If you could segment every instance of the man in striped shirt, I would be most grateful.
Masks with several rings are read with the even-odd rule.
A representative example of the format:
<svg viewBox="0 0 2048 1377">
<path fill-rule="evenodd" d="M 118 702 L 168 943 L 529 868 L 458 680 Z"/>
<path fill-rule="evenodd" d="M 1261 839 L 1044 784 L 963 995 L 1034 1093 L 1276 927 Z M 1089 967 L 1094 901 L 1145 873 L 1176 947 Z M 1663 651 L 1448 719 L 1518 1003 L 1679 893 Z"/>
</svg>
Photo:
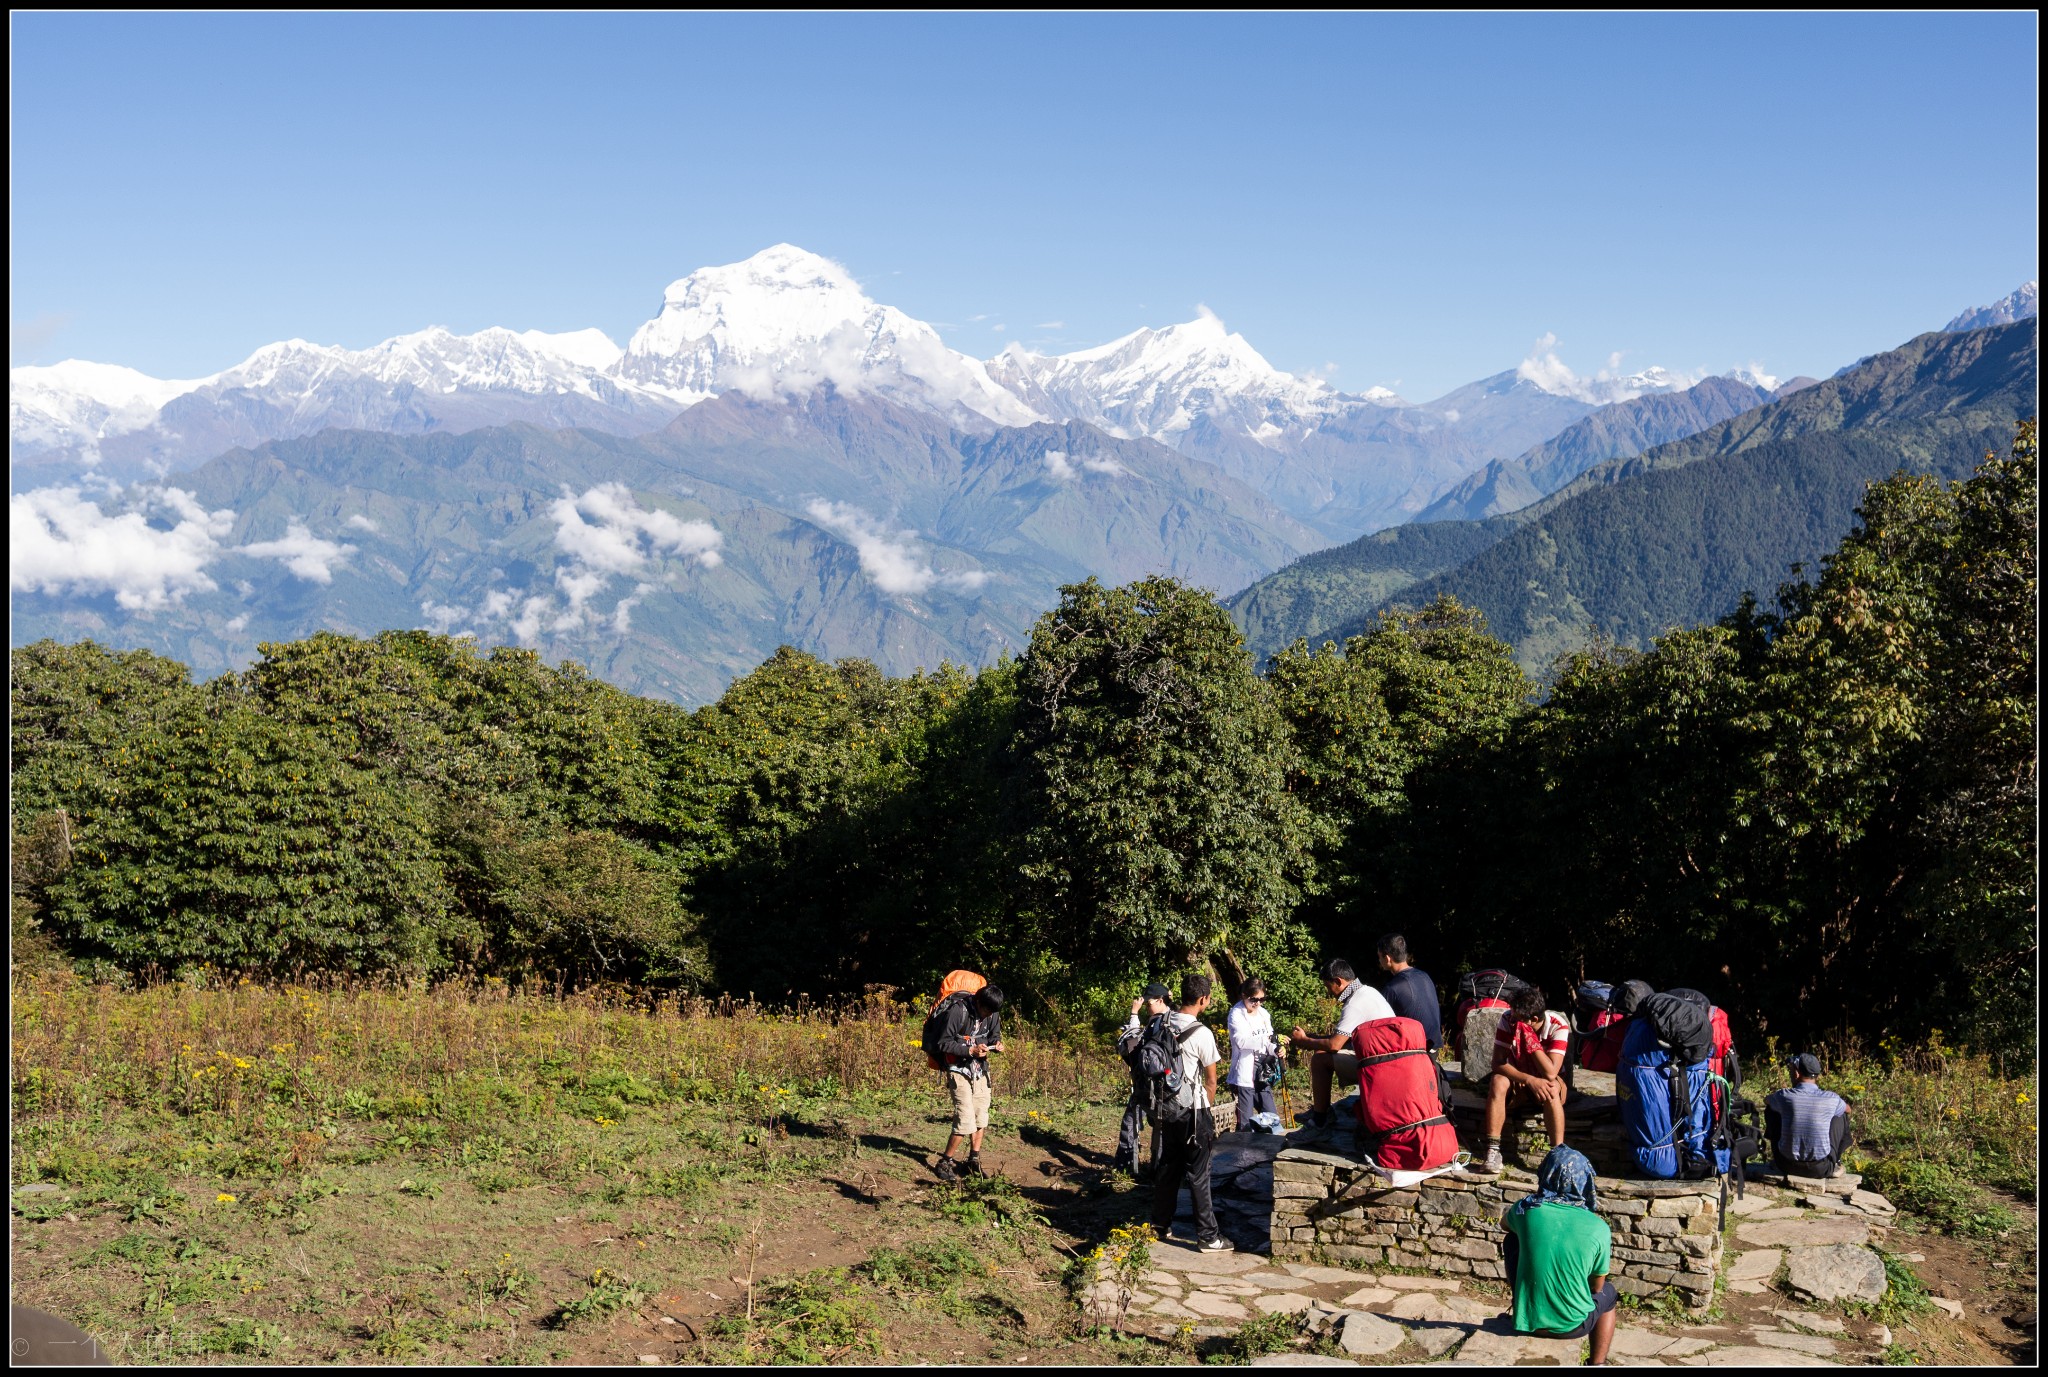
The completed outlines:
<svg viewBox="0 0 2048 1377">
<path fill-rule="evenodd" d="M 1802 1053 L 1791 1058 L 1792 1087 L 1771 1093 L 1766 1100 L 1766 1131 L 1772 1143 L 1774 1163 L 1780 1171 L 1805 1177 L 1826 1178 L 1835 1175 L 1849 1141 L 1849 1105 L 1837 1094 L 1818 1086 L 1819 1060 L 1811 1053 Z"/>
</svg>

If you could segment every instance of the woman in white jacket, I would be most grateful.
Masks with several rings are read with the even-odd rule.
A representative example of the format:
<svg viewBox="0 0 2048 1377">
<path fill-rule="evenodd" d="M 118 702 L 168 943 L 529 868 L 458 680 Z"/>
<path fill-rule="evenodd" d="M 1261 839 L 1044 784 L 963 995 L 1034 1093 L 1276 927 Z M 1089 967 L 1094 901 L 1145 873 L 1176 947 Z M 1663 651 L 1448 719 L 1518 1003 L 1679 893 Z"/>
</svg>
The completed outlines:
<svg viewBox="0 0 2048 1377">
<path fill-rule="evenodd" d="M 1254 978 L 1245 982 L 1243 998 L 1229 1009 L 1227 1024 L 1230 1048 L 1230 1067 L 1227 1083 L 1234 1093 L 1237 1111 L 1236 1130 L 1248 1131 L 1255 1113 L 1277 1113 L 1271 1086 L 1262 1083 L 1258 1073 L 1261 1058 L 1277 1054 L 1275 1034 L 1265 1003 L 1267 991 L 1264 981 Z"/>
</svg>

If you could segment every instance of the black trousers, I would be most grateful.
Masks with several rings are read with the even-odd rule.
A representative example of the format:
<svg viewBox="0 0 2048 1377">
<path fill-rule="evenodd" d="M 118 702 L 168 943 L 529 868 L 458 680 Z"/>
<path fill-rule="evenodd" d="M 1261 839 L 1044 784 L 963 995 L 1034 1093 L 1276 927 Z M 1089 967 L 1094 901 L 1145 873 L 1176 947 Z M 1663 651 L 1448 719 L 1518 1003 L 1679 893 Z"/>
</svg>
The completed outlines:
<svg viewBox="0 0 2048 1377">
<path fill-rule="evenodd" d="M 1220 1236 L 1212 1200 L 1211 1159 L 1215 1134 L 1212 1111 L 1200 1109 L 1186 1128 L 1170 1127 L 1162 1132 L 1151 1223 L 1161 1238 L 1169 1234 L 1175 1215 L 1179 1188 L 1185 1179 L 1191 1195 L 1199 1240 L 1205 1243 Z"/>
<path fill-rule="evenodd" d="M 1134 1086 L 1125 1108 L 1119 1128 L 1119 1135 L 1113 1165 L 1136 1176 L 1141 1159 L 1142 1139 L 1145 1128 L 1145 1103 L 1141 1092 Z"/>
</svg>

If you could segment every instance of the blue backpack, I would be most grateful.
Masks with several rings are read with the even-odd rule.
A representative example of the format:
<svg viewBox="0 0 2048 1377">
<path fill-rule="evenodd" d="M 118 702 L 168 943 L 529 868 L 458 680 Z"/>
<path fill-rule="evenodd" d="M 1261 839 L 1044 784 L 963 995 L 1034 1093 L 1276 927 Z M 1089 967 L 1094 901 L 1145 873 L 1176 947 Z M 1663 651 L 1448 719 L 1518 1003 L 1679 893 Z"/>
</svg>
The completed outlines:
<svg viewBox="0 0 2048 1377">
<path fill-rule="evenodd" d="M 1626 1140 L 1636 1168 L 1644 1176 L 1660 1179 L 1701 1179 L 1728 1173 L 1731 1155 L 1712 1093 L 1711 1039 L 1693 1025 L 1706 1026 L 1712 1010 L 1700 996 L 1697 1009 L 1682 995 L 1653 995 L 1631 1023 L 1622 1047 L 1615 1078 Z"/>
</svg>

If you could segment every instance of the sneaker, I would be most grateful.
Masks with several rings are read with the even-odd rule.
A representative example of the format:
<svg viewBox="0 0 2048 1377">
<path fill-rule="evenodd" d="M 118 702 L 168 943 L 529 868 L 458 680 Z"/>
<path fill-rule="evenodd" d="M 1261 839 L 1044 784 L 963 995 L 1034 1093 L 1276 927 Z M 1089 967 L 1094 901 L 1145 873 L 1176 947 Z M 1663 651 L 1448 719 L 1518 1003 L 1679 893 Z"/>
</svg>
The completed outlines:
<svg viewBox="0 0 2048 1377">
<path fill-rule="evenodd" d="M 960 1178 L 954 1161 L 951 1157 L 941 1155 L 934 1164 L 933 1171 L 938 1180 L 950 1183 L 955 1182 Z"/>
<path fill-rule="evenodd" d="M 1335 1121 L 1332 1111 L 1318 1111 L 1310 1108 L 1296 1115 L 1297 1122 L 1305 1128 L 1321 1128 L 1330 1126 Z"/>
<path fill-rule="evenodd" d="M 1211 1253 L 1235 1252 L 1234 1245 L 1227 1239 L 1220 1236 L 1200 1242 L 1198 1251 Z"/>
<path fill-rule="evenodd" d="M 1505 1167 L 1500 1149 L 1497 1145 L 1489 1147 L 1482 1161 L 1477 1168 L 1478 1173 L 1491 1175 L 1501 1173 Z"/>
</svg>

